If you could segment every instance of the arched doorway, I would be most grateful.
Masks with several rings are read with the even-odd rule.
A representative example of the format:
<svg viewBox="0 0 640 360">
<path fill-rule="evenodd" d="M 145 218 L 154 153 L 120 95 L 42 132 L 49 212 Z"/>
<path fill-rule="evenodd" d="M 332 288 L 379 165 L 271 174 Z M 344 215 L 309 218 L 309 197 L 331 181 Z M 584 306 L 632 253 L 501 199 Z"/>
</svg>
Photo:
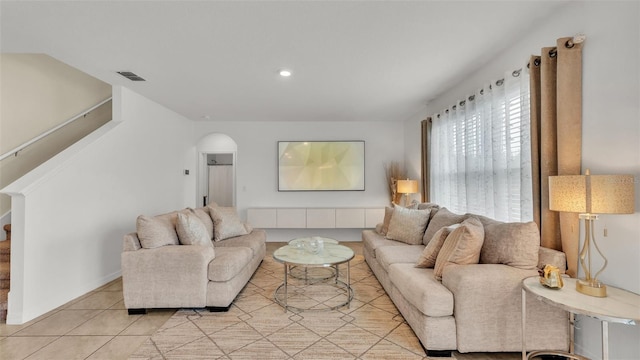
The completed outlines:
<svg viewBox="0 0 640 360">
<path fill-rule="evenodd" d="M 226 134 L 218 133 L 211 133 L 200 139 L 197 144 L 198 158 L 198 185 L 197 204 L 204 205 L 214 202 L 221 206 L 236 206 L 236 163 L 237 145 L 233 139 Z"/>
</svg>

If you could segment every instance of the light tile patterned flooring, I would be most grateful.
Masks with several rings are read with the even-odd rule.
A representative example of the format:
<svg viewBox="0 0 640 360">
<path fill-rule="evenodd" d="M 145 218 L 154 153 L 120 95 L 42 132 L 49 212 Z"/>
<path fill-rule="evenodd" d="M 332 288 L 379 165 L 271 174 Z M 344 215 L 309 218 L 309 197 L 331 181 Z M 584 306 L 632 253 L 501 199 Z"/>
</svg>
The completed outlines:
<svg viewBox="0 0 640 360">
<path fill-rule="evenodd" d="M 145 315 L 128 315 L 123 305 L 121 279 L 116 280 L 24 325 L 12 325 L 0 324 L 0 360 L 21 359 L 265 359 L 427 359 L 417 339 L 379 284 L 362 258 L 361 243 L 344 243 L 353 248 L 357 255 L 351 266 L 351 277 L 355 295 L 350 307 L 328 312 L 284 313 L 281 307 L 273 302 L 273 291 L 282 282 L 283 266 L 272 260 L 271 253 L 283 244 L 267 243 L 267 258 L 227 313 L 211 313 L 199 310 L 154 310 Z M 519 354 L 460 354 L 454 352 L 454 358 L 461 360 L 504 359 L 519 359 Z"/>
</svg>

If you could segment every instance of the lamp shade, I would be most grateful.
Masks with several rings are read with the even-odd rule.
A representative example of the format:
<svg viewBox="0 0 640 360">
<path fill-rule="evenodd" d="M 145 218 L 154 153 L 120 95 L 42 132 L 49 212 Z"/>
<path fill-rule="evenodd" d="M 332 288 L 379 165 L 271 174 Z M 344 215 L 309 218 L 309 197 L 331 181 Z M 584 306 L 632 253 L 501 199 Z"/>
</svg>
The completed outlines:
<svg viewBox="0 0 640 360">
<path fill-rule="evenodd" d="M 398 180 L 397 183 L 397 192 L 402 194 L 417 193 L 418 193 L 418 181 L 416 180 L 412 180 L 406 179 L 408 180 Z"/>
<path fill-rule="evenodd" d="M 600 214 L 634 214 L 634 179 L 632 175 L 590 175 L 588 169 L 585 175 L 549 176 L 549 209 L 555 211 Z"/>
</svg>

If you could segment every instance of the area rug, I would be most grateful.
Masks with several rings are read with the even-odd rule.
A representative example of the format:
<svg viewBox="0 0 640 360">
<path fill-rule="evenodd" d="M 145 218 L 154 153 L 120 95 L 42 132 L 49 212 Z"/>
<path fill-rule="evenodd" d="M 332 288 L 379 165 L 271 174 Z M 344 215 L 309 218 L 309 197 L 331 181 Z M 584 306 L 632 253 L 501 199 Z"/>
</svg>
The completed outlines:
<svg viewBox="0 0 640 360">
<path fill-rule="evenodd" d="M 351 261 L 351 283 L 354 293 L 350 306 L 328 311 L 284 312 L 282 307 L 274 302 L 274 292 L 283 280 L 283 265 L 274 261 L 271 256 L 267 256 L 248 284 L 239 295 L 227 313 L 211 313 L 203 309 L 183 309 L 178 311 L 129 358 L 132 359 L 324 359 L 425 359 L 425 354 L 417 338 L 393 304 L 360 254 Z M 321 290 L 313 292 L 303 291 L 294 284 L 291 293 L 308 302 L 309 307 L 314 308 L 313 300 L 318 304 L 328 303 L 345 294 L 338 292 L 333 294 Z M 345 274 L 346 266 L 341 265 L 340 272 Z"/>
</svg>

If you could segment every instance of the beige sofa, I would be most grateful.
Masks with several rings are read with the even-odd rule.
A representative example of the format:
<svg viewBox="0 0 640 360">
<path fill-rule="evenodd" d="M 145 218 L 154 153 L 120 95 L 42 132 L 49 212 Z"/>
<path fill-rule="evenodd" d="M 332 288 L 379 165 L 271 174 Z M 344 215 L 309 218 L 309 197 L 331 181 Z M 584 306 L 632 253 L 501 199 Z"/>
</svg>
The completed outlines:
<svg viewBox="0 0 640 360">
<path fill-rule="evenodd" d="M 203 221 L 195 225 L 204 224 L 207 231 L 206 237 L 209 242 L 184 245 L 177 232 L 174 239 L 171 229 L 177 226 L 179 211 L 150 218 L 138 217 L 138 233 L 131 233 L 124 236 L 123 251 L 121 255 L 124 303 L 130 314 L 146 313 L 146 309 L 155 308 L 207 308 L 211 311 L 226 311 L 257 269 L 266 254 L 266 235 L 265 231 L 244 226 L 239 232 L 245 234 L 237 235 L 238 231 L 229 233 L 227 229 L 238 229 L 238 219 L 232 219 L 235 224 L 230 225 L 224 222 L 214 225 L 215 219 L 208 221 L 212 207 L 206 207 L 193 210 L 187 208 L 181 212 L 198 214 Z M 168 237 L 164 245 L 154 244 L 148 242 L 164 236 Z M 138 237 L 143 221 L 147 221 L 144 236 Z M 223 234 L 224 239 L 215 239 L 214 235 Z M 149 238 L 149 234 L 157 238 Z"/>
<path fill-rule="evenodd" d="M 463 352 L 513 352 L 522 350 L 521 299 L 521 281 L 525 278 L 538 275 L 536 265 L 552 264 L 564 271 L 566 263 L 563 252 L 539 247 L 539 236 L 535 224 L 503 223 L 481 216 L 454 214 L 433 204 L 420 204 L 419 209 L 430 209 L 429 219 L 424 232 L 422 244 L 411 244 L 386 238 L 382 223 L 374 230 L 363 230 L 362 236 L 365 259 L 376 276 L 400 312 L 420 340 L 429 356 L 450 356 L 452 350 Z M 459 223 L 470 217 L 476 217 L 484 228 L 484 239 L 478 263 L 462 265 L 450 264 L 443 269 L 441 282 L 434 277 L 434 268 L 417 268 L 416 264 L 428 243 L 440 228 Z M 569 344 L 568 313 L 543 303 L 529 296 L 527 304 L 526 350 L 568 350 Z"/>
</svg>

